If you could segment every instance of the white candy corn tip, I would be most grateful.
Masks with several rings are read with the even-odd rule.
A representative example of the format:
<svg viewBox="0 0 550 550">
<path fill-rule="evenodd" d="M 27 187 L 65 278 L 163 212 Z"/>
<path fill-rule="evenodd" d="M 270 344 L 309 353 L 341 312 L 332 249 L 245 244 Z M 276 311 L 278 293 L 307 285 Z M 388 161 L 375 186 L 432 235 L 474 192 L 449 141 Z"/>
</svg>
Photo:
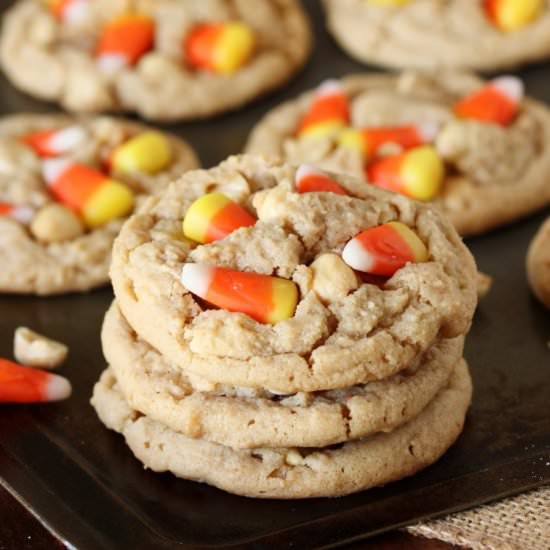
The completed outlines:
<svg viewBox="0 0 550 550">
<path fill-rule="evenodd" d="M 318 97 L 339 94 L 343 94 L 343 90 L 342 86 L 338 80 L 333 79 L 329 79 L 321 83 L 314 94 Z"/>
<path fill-rule="evenodd" d="M 53 184 L 64 171 L 68 168 L 71 163 L 69 159 L 62 158 L 58 159 L 48 159 L 43 161 L 42 166 L 42 170 L 43 176 L 47 184 Z"/>
<path fill-rule="evenodd" d="M 51 374 L 47 383 L 46 387 L 44 391 L 44 401 L 59 401 L 67 398 L 71 395 L 72 391 L 72 387 L 69 381 L 65 378 L 61 376 L 57 375 Z"/>
<path fill-rule="evenodd" d="M 87 136 L 86 132 L 81 126 L 71 126 L 57 131 L 51 138 L 49 142 L 50 147 L 56 154 L 64 153 L 72 150 L 84 142 Z"/>
<path fill-rule="evenodd" d="M 298 168 L 295 174 L 295 184 L 297 184 L 304 178 L 312 175 L 316 175 L 325 176 L 326 174 L 313 166 L 308 164 L 301 164 Z"/>
<path fill-rule="evenodd" d="M 511 100 L 517 103 L 521 101 L 524 96 L 525 91 L 523 82 L 518 78 L 514 76 L 502 76 L 491 81 L 491 86 L 505 95 Z"/>
<path fill-rule="evenodd" d="M 374 259 L 370 253 L 364 248 L 358 240 L 354 238 L 349 241 L 345 246 L 342 252 L 342 258 L 347 265 L 356 270 L 364 272 L 371 270 L 374 264 Z"/>
<path fill-rule="evenodd" d="M 84 20 L 87 16 L 89 11 L 89 0 L 73 0 L 65 9 L 63 13 L 63 21 L 70 24 L 74 24 Z"/>
<path fill-rule="evenodd" d="M 214 272 L 214 268 L 208 265 L 192 263 L 185 263 L 182 269 L 181 276 L 181 283 L 192 293 L 200 297 L 205 297 L 207 293 L 213 277 Z"/>
<path fill-rule="evenodd" d="M 107 74 L 112 74 L 117 72 L 127 66 L 127 61 L 125 56 L 121 54 L 103 54 L 98 57 L 96 61 L 98 66 L 101 71 Z"/>
<path fill-rule="evenodd" d="M 10 215 L 12 218 L 21 223 L 26 225 L 30 223 L 34 217 L 35 211 L 33 207 L 27 206 L 15 206 Z"/>
<path fill-rule="evenodd" d="M 440 129 L 440 124 L 436 122 L 431 121 L 429 122 L 424 122 L 417 125 L 417 129 L 422 139 L 425 143 L 429 143 L 434 141 Z"/>
</svg>

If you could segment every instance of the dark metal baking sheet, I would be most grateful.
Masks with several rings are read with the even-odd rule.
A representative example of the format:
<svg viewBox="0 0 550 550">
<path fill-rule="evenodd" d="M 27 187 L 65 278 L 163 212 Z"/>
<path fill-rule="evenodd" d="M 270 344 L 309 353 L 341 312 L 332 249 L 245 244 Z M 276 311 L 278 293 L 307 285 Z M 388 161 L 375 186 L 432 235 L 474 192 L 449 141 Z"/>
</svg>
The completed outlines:
<svg viewBox="0 0 550 550">
<path fill-rule="evenodd" d="M 92 386 L 104 366 L 98 335 L 102 317 L 113 296 L 109 288 L 85 294 L 48 298 L 0 296 L 0 356 L 11 357 L 13 329 L 23 324 L 68 343 L 71 356 L 61 372 L 72 380 L 75 394 L 66 402 L 39 406 L 3 406 L 0 411 L 0 483 L 29 508 L 50 530 L 77 548 L 153 548 L 247 546 L 256 548 L 329 547 L 376 534 L 417 520 L 461 509 L 550 482 L 550 387 L 548 380 L 550 361 L 550 314 L 531 298 L 524 275 L 524 255 L 529 241 L 547 212 L 469 242 L 481 269 L 495 277 L 493 290 L 479 307 L 466 349 L 475 384 L 474 400 L 462 437 L 438 463 L 412 478 L 349 497 L 291 502 L 254 500 L 233 496 L 205 485 L 179 480 L 171 475 L 146 472 L 127 449 L 121 437 L 103 428 L 89 404 Z M 365 69 L 339 51 L 324 30 L 317 0 L 305 2 L 316 26 L 317 48 L 306 69 L 287 88 L 242 110 L 210 121 L 166 126 L 186 138 L 196 147 L 206 167 L 241 149 L 250 128 L 266 110 L 327 78 Z M 0 83 L 0 112 L 45 111 L 55 108 L 23 96 L 2 79 Z M 550 102 L 550 63 L 537 65 L 520 71 L 530 94 Z"/>
</svg>

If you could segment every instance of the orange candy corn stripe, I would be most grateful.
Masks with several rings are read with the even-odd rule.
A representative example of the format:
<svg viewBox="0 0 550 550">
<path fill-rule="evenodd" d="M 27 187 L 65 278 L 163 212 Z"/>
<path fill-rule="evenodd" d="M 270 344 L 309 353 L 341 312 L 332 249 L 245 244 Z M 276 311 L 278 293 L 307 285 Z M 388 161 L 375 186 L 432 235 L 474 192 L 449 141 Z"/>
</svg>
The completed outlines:
<svg viewBox="0 0 550 550">
<path fill-rule="evenodd" d="M 143 54 L 153 47 L 155 27 L 153 19 L 145 15 L 137 14 L 127 14 L 116 18 L 105 25 L 98 43 L 96 52 L 100 67 L 107 71 L 111 71 L 135 64 Z"/>
<path fill-rule="evenodd" d="M 210 303 L 227 311 L 243 313 L 262 323 L 275 323 L 293 316 L 298 299 L 298 293 L 296 285 L 291 281 L 279 278 L 253 273 L 242 272 L 199 264 L 188 263 L 183 266 L 181 278 L 182 283 L 189 291 Z"/>
<path fill-rule="evenodd" d="M 455 104 L 454 111 L 456 115 L 462 118 L 477 120 L 482 122 L 499 124 L 505 126 L 510 124 L 515 118 L 519 109 L 519 105 L 524 94 L 524 90 L 523 83 L 517 77 L 501 77 L 490 82 L 485 86 L 468 96 L 459 101 Z"/>
<path fill-rule="evenodd" d="M 296 188 L 299 193 L 318 192 L 330 192 L 342 195 L 347 195 L 347 192 L 335 181 L 321 171 L 314 168 L 313 166 L 302 164 L 297 170 L 295 176 L 295 184 Z"/>
<path fill-rule="evenodd" d="M 302 137 L 307 136 L 313 136 L 315 137 L 332 134 L 335 130 L 340 130 L 350 123 L 349 101 L 340 84 L 336 81 L 329 80 L 325 82 L 316 90 L 311 104 L 309 110 L 302 119 L 299 124 L 297 132 L 298 136 Z"/>
<path fill-rule="evenodd" d="M 86 137 L 86 133 L 84 129 L 78 126 L 65 127 L 67 128 L 57 129 L 41 130 L 25 135 L 22 139 L 23 142 L 34 150 L 36 154 L 42 157 L 52 157 L 57 156 L 72 150 L 85 141 Z"/>
<path fill-rule="evenodd" d="M 248 211 L 221 193 L 209 193 L 193 202 L 186 212 L 183 223 L 183 232 L 186 237 L 201 243 L 207 243 L 222 239 L 240 227 L 247 227 L 255 224 L 256 220 Z"/>
<path fill-rule="evenodd" d="M 18 205 L 4 202 L 0 202 L 0 216 L 8 217 L 25 225 L 30 223 L 35 213 L 34 208 L 26 205 Z"/>
<path fill-rule="evenodd" d="M 410 262 L 424 262 L 428 260 L 429 254 L 424 244 L 412 230 L 400 222 L 391 222 L 364 231 L 349 241 L 343 249 L 342 258 L 353 269 L 375 275 L 388 277 L 393 275 L 396 271 Z"/>
<path fill-rule="evenodd" d="M 0 358 L 0 403 L 29 403 L 55 401 L 65 399 L 70 396 L 72 390 L 69 382 L 64 377 L 47 372 L 19 365 L 11 361 Z"/>
</svg>

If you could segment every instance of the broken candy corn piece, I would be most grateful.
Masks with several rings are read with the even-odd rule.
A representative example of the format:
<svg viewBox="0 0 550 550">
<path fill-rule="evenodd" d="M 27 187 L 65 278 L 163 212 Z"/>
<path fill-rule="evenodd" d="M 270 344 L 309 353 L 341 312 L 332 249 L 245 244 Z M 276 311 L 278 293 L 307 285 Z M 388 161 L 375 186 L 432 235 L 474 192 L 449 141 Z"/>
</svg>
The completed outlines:
<svg viewBox="0 0 550 550">
<path fill-rule="evenodd" d="M 424 123 L 424 124 L 390 127 L 374 127 L 358 130 L 351 128 L 347 128 L 340 133 L 338 140 L 340 146 L 356 149 L 367 158 L 376 155 L 385 144 L 392 143 L 397 144 L 403 149 L 410 149 L 433 141 L 437 135 L 438 125 L 433 123 Z"/>
<path fill-rule="evenodd" d="M 455 104 L 454 111 L 457 116 L 464 118 L 477 120 L 483 122 L 499 124 L 505 126 L 511 123 L 516 116 L 519 108 L 519 104 L 524 96 L 524 87 L 522 81 L 518 78 L 510 76 L 504 76 L 491 81 L 485 86 L 459 101 Z"/>
<path fill-rule="evenodd" d="M 43 175 L 50 190 L 58 200 L 79 213 L 89 227 L 98 227 L 116 218 L 125 216 L 132 210 L 134 202 L 133 192 L 129 187 L 115 180 L 109 178 L 104 174 L 90 167 L 65 159 L 50 159 L 43 162 Z"/>
<path fill-rule="evenodd" d="M 399 269 L 409 262 L 426 262 L 429 256 L 426 246 L 410 228 L 400 222 L 391 222 L 364 231 L 349 241 L 343 249 L 342 258 L 353 269 L 375 275 L 391 276 Z"/>
<path fill-rule="evenodd" d="M 70 152 L 83 143 L 86 139 L 87 135 L 85 130 L 79 126 L 72 126 L 64 128 L 37 131 L 26 135 L 22 139 L 23 142 L 34 150 L 36 154 L 42 157 L 51 157 L 60 155 Z"/>
<path fill-rule="evenodd" d="M 136 63 L 142 55 L 152 48 L 154 40 L 155 25 L 153 19 L 145 15 L 139 14 L 127 14 L 115 18 L 104 26 L 96 50 L 98 66 L 106 72 L 113 72 Z"/>
<path fill-rule="evenodd" d="M 154 174 L 164 169 L 170 162 L 172 158 L 172 152 L 170 143 L 166 137 L 159 132 L 153 131 L 146 131 L 130 139 L 116 148 L 111 157 L 111 167 L 116 172 L 124 173 L 141 172 L 149 174 Z"/>
<path fill-rule="evenodd" d="M 14 220 L 26 225 L 30 223 L 33 218 L 35 213 L 35 209 L 29 206 L 25 205 L 18 205 L 4 202 L 0 202 L 0 216 L 8 217 Z"/>
<path fill-rule="evenodd" d="M 209 70 L 217 73 L 230 75 L 235 72 L 247 63 L 254 51 L 256 40 L 252 29 L 247 25 L 241 22 L 227 22 L 229 23 L 201 24 L 192 29 L 186 38 L 184 46 L 187 61 L 192 67 Z"/>
<path fill-rule="evenodd" d="M 72 390 L 71 385 L 68 380 L 61 376 L 32 368 L 23 366 L 8 360 L 0 358 L 0 402 L 5 403 L 31 403 L 63 400 L 69 397 Z"/>
<path fill-rule="evenodd" d="M 349 107 L 349 101 L 339 82 L 334 80 L 328 80 L 321 84 L 315 92 L 308 112 L 305 115 L 300 122 L 297 133 L 298 137 L 320 137 L 331 136 L 337 133 L 346 127 L 350 120 Z"/>
<path fill-rule="evenodd" d="M 536 19 L 541 13 L 545 4 L 544 0 L 485 0 L 484 7 L 490 19 L 502 30 L 508 32 L 515 31 L 527 25 Z"/>
<path fill-rule="evenodd" d="M 62 22 L 71 24 L 76 23 L 84 19 L 88 12 L 89 4 L 89 0 L 46 0 L 46 3 L 53 14 Z"/>
<path fill-rule="evenodd" d="M 183 222 L 183 231 L 185 236 L 190 239 L 202 243 L 209 243 L 223 238 L 239 228 L 251 226 L 255 224 L 257 220 L 244 208 L 221 193 L 214 192 L 205 195 L 193 202 L 186 212 Z"/>
<path fill-rule="evenodd" d="M 417 200 L 430 200 L 438 194 L 442 186 L 445 172 L 444 163 L 433 147 L 429 146 L 421 146 L 399 155 L 386 157 L 376 160 L 367 167 L 368 182 L 379 187 L 403 194 Z"/>
<path fill-rule="evenodd" d="M 299 193 L 318 192 L 330 192 L 342 195 L 347 195 L 347 192 L 335 181 L 328 176 L 323 172 L 307 164 L 301 164 L 297 170 L 295 176 L 295 184 L 296 188 Z"/>
<path fill-rule="evenodd" d="M 275 323 L 293 316 L 298 299 L 298 290 L 294 282 L 284 279 L 260 274 L 236 271 L 229 269 L 191 263 L 186 263 L 183 267 L 181 275 L 181 282 L 189 291 L 210 303 L 228 311 L 245 313 L 256 320 L 263 323 Z"/>
</svg>

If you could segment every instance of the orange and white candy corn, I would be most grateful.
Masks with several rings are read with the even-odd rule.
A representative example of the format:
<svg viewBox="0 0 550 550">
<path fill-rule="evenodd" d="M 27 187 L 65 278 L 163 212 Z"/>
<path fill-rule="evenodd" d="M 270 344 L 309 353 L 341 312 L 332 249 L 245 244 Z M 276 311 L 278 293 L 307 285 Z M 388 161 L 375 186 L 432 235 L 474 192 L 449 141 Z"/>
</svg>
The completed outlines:
<svg viewBox="0 0 550 550">
<path fill-rule="evenodd" d="M 35 214 L 35 209 L 30 206 L 24 205 L 20 205 L 4 202 L 0 202 L 0 216 L 7 217 L 19 222 L 25 225 L 29 224 L 32 220 Z"/>
<path fill-rule="evenodd" d="M 115 149 L 110 159 L 110 165 L 112 170 L 119 173 L 129 174 L 135 172 L 140 172 L 150 174 L 155 174 L 167 167 L 172 159 L 172 149 L 169 141 L 162 133 L 155 131 L 146 131 L 132 138 Z"/>
<path fill-rule="evenodd" d="M 34 150 L 36 154 L 42 157 L 52 157 L 65 154 L 76 149 L 79 145 L 83 144 L 87 137 L 86 131 L 81 126 L 72 126 L 64 128 L 56 129 L 42 130 L 30 133 L 21 138 L 23 142 Z"/>
<path fill-rule="evenodd" d="M 229 75 L 235 72 L 247 63 L 254 52 L 256 40 L 253 30 L 243 22 L 225 22 L 227 23 L 201 24 L 194 27 L 186 37 L 184 45 L 186 60 L 191 67 L 211 71 L 216 73 Z"/>
<path fill-rule="evenodd" d="M 295 176 L 295 185 L 296 189 L 299 193 L 318 192 L 330 192 L 342 195 L 347 195 L 347 192 L 335 181 L 323 172 L 310 165 L 302 164 L 297 170 Z"/>
<path fill-rule="evenodd" d="M 499 124 L 505 126 L 511 123 L 517 115 L 519 109 L 519 105 L 524 95 L 524 87 L 522 82 L 519 78 L 511 76 L 505 76 L 494 79 L 485 86 L 459 101 L 455 104 L 454 109 L 455 114 L 462 118 L 477 120 L 482 122 Z"/>
<path fill-rule="evenodd" d="M 433 147 L 426 145 L 408 151 L 402 154 L 381 158 L 374 161 L 367 167 L 367 176 L 369 183 L 382 188 L 405 195 L 414 199 L 425 201 L 433 199 L 441 189 L 445 173 L 444 163 Z"/>
<path fill-rule="evenodd" d="M 98 227 L 114 219 L 125 216 L 132 210 L 134 203 L 133 191 L 127 186 L 90 167 L 65 159 L 50 159 L 43 162 L 43 175 L 52 194 L 61 202 L 79 213 L 88 227 Z"/>
<path fill-rule="evenodd" d="M 71 385 L 68 380 L 61 376 L 33 368 L 23 366 L 8 360 L 0 358 L 0 403 L 33 403 L 64 400 L 69 397 L 72 391 Z"/>
<path fill-rule="evenodd" d="M 262 323 L 275 323 L 293 316 L 298 299 L 298 291 L 295 283 L 285 279 L 255 273 L 241 272 L 225 268 L 214 267 L 201 264 L 188 263 L 183 266 L 181 274 L 181 282 L 192 293 L 210 303 L 227 311 L 244 313 Z"/>
<path fill-rule="evenodd" d="M 377 155 L 383 146 L 390 143 L 396 144 L 405 150 L 429 143 L 433 142 L 437 134 L 439 128 L 437 124 L 428 122 L 423 124 L 389 127 L 373 127 L 360 130 L 348 128 L 341 132 L 338 139 L 339 145 L 345 147 L 354 149 L 359 151 L 363 156 L 367 158 Z"/>
<path fill-rule="evenodd" d="M 202 243 L 209 243 L 223 238 L 237 229 L 254 225 L 257 220 L 244 208 L 221 193 L 214 192 L 205 195 L 193 202 L 186 212 L 183 222 L 183 231 L 185 236 L 190 239 Z"/>
<path fill-rule="evenodd" d="M 152 48 L 154 40 L 155 26 L 153 19 L 145 15 L 132 13 L 120 16 L 107 23 L 104 27 L 98 42 L 96 53 L 98 66 L 104 71 L 110 73 L 135 64 L 143 54 Z"/>
<path fill-rule="evenodd" d="M 65 23 L 71 24 L 80 22 L 87 16 L 89 9 L 89 0 L 46 0 L 47 5 L 56 18 Z"/>
<path fill-rule="evenodd" d="M 545 0 L 485 0 L 484 5 L 486 11 L 490 19 L 494 22 L 497 27 L 506 32 L 516 31 L 527 25 L 536 19 L 542 13 L 545 4 Z"/>
<path fill-rule="evenodd" d="M 308 111 L 300 122 L 297 133 L 298 137 L 331 137 L 343 130 L 350 123 L 349 102 L 348 98 L 339 82 L 334 80 L 328 80 L 321 84 L 315 92 L 310 106 Z"/>
<path fill-rule="evenodd" d="M 418 263 L 427 261 L 429 256 L 427 248 L 417 235 L 408 227 L 400 222 L 391 222 L 364 231 L 349 241 L 343 249 L 342 256 L 344 262 L 354 269 L 371 274 L 388 277 L 393 275 L 396 271 L 410 262 Z"/>
</svg>

